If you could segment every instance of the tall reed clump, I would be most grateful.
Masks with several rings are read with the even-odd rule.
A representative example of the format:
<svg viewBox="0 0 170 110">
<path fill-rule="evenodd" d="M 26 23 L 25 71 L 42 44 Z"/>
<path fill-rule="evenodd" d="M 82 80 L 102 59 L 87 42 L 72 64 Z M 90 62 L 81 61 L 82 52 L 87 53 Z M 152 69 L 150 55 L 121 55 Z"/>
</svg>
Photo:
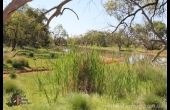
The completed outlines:
<svg viewBox="0 0 170 110">
<path fill-rule="evenodd" d="M 112 97 L 113 100 L 118 101 L 121 99 L 127 98 L 128 96 L 136 94 L 138 91 L 138 84 L 139 84 L 137 79 L 136 78 L 135 72 L 129 68 L 129 65 L 127 65 L 124 63 L 118 64 L 120 63 L 114 63 L 116 64 L 106 65 L 105 67 L 106 77 L 105 81 L 106 80 L 105 84 L 106 83 L 105 93 Z"/>
<path fill-rule="evenodd" d="M 158 69 L 155 69 L 149 61 L 146 61 L 142 60 L 144 61 L 139 61 L 134 64 L 129 64 L 128 62 L 120 63 L 114 63 L 109 65 L 105 65 L 105 71 L 106 77 L 105 82 L 106 86 L 105 89 L 105 93 L 106 93 L 112 97 L 115 101 L 119 101 L 121 99 L 126 99 L 132 96 L 133 96 L 131 101 L 134 101 L 139 95 L 140 94 L 146 95 L 147 94 L 153 94 L 162 98 L 164 98 L 166 95 L 166 82 L 167 80 L 165 75 L 162 75 L 166 72 Z"/>
<path fill-rule="evenodd" d="M 76 48 L 76 50 L 72 49 L 73 50 L 69 53 L 71 54 L 63 54 L 58 56 L 55 63 L 52 64 L 55 66 L 55 76 L 53 84 L 53 92 L 54 90 L 56 95 L 55 100 L 60 94 L 65 95 L 70 92 L 79 92 L 92 93 L 96 92 L 102 94 L 104 90 L 104 70 L 103 66 L 99 63 L 100 61 L 98 54 L 99 56 L 99 54 L 94 51 L 84 52 L 81 51 Z"/>
<path fill-rule="evenodd" d="M 84 92 L 89 94 L 92 93 L 97 93 L 101 94 L 104 93 L 104 80 L 105 78 L 104 74 L 104 70 L 103 65 L 100 64 L 100 62 L 99 53 L 97 51 L 93 50 L 91 50 L 87 51 L 87 50 L 80 52 L 76 50 L 78 52 L 74 52 L 73 59 L 72 74 L 74 85 L 74 91 Z"/>
</svg>

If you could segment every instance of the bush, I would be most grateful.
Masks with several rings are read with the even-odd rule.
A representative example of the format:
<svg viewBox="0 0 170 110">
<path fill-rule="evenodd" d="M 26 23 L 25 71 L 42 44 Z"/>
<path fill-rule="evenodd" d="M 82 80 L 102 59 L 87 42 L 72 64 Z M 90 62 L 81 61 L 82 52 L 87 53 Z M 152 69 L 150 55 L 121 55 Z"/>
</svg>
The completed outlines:
<svg viewBox="0 0 170 110">
<path fill-rule="evenodd" d="M 81 94 L 77 94 L 73 96 L 69 101 L 70 104 L 72 108 L 72 110 L 92 110 L 92 106 L 88 99 L 85 95 Z"/>
<path fill-rule="evenodd" d="M 7 93 L 14 93 L 15 92 L 20 93 L 24 92 L 22 90 L 18 88 L 17 84 L 12 81 L 7 81 L 5 82 L 4 82 L 3 86 L 3 90 Z"/>
<path fill-rule="evenodd" d="M 28 67 L 29 65 L 28 64 L 28 60 L 26 58 L 22 57 L 18 58 L 19 63 L 20 61 L 21 66 L 24 66 Z"/>
<path fill-rule="evenodd" d="M 50 58 L 55 58 L 55 53 L 50 53 Z"/>
<path fill-rule="evenodd" d="M 11 58 L 7 55 L 5 55 L 4 58 L 5 62 L 8 63 L 12 63 L 12 58 Z"/>
<path fill-rule="evenodd" d="M 18 68 L 22 66 L 28 67 L 29 65 L 27 59 L 23 57 L 19 57 L 21 58 L 14 59 L 12 63 L 12 66 L 16 68 Z"/>
<path fill-rule="evenodd" d="M 31 53 L 30 52 L 29 57 L 34 57 L 34 55 L 35 54 Z"/>
<path fill-rule="evenodd" d="M 154 90 L 155 95 L 162 97 L 167 97 L 167 86 L 165 82 L 164 84 L 163 80 L 161 84 L 160 82 L 156 84 L 158 85 L 155 86 L 155 92 Z"/>
<path fill-rule="evenodd" d="M 9 74 L 9 77 L 12 79 L 16 79 L 17 76 L 16 73 L 12 72 Z"/>
<path fill-rule="evenodd" d="M 155 95 L 146 95 L 144 101 L 145 105 L 147 106 L 151 106 L 151 109 L 154 110 L 163 110 L 163 107 L 161 103 L 162 102 L 160 98 Z"/>
<path fill-rule="evenodd" d="M 12 65 L 15 69 L 16 68 L 22 67 L 21 66 L 18 60 L 14 59 L 12 63 Z"/>
</svg>

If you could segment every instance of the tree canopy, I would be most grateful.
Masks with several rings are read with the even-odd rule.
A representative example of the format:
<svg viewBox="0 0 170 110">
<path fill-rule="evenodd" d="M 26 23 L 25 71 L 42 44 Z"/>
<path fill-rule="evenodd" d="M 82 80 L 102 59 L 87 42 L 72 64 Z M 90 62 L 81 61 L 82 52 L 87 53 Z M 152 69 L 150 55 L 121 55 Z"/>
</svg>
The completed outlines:
<svg viewBox="0 0 170 110">
<path fill-rule="evenodd" d="M 117 26 L 111 25 L 108 26 L 115 27 L 111 34 L 113 34 L 118 28 L 122 26 L 125 27 L 122 29 L 128 28 L 130 29 L 134 24 L 134 19 L 136 18 L 137 14 L 142 14 L 145 18 L 148 24 L 147 24 L 149 28 L 148 28 L 147 32 L 151 34 L 150 29 L 152 32 L 156 38 L 152 39 L 149 38 L 149 41 L 161 43 L 162 47 L 162 48 L 155 57 L 153 57 L 152 61 L 153 61 L 158 57 L 160 53 L 166 49 L 167 49 L 167 33 L 166 35 L 167 30 L 165 24 L 158 21 L 154 21 L 154 18 L 159 17 L 161 17 L 165 15 L 167 8 L 166 10 L 167 4 L 167 0 L 107 0 L 103 5 L 108 15 L 113 16 L 120 22 Z M 60 4 L 48 10 L 40 10 L 41 14 L 37 16 L 37 13 L 33 14 L 34 18 L 35 19 L 30 22 L 29 20 L 28 26 L 29 25 L 33 23 L 33 25 L 35 21 L 40 21 L 45 19 L 47 21 L 45 25 L 45 23 L 41 23 L 41 26 L 36 26 L 39 27 L 38 37 L 40 37 L 43 32 L 43 30 L 46 26 L 48 29 L 48 26 L 51 20 L 59 15 L 62 15 L 65 10 L 69 10 L 73 12 L 77 17 L 79 20 L 78 16 L 72 9 L 68 8 L 61 8 L 66 4 L 68 3 L 72 0 L 63 0 Z M 17 0 L 12 0 L 8 5 L 3 11 L 3 25 L 12 15 L 12 14 L 22 6 L 28 2 L 33 1 L 31 0 L 21 0 L 23 1 Z M 45 15 L 48 13 L 52 11 L 52 10 L 56 10 L 48 19 Z M 124 32 L 124 36 L 129 39 L 129 35 L 128 31 Z M 148 40 L 148 36 L 141 34 L 139 34 L 140 38 L 147 38 Z M 132 43 L 130 42 L 126 42 L 127 47 Z M 31 9 L 30 9 L 27 14 L 32 13 Z M 98 36 L 102 36 L 104 35 L 100 35 L 98 32 Z M 99 37 L 99 39 L 103 39 L 103 37 Z M 142 28 L 140 28 L 140 31 L 142 32 Z M 89 4 L 92 1 L 94 0 L 90 0 Z M 19 29 L 20 26 L 16 28 Z M 145 31 L 146 32 L 145 28 L 143 31 Z M 135 37 L 134 36 L 135 34 L 131 36 Z M 4 30 L 4 34 L 6 33 Z M 16 36 L 16 32 L 15 30 L 15 34 Z M 11 34 L 12 36 L 12 32 L 10 32 Z M 130 22 L 127 21 L 131 20 L 130 21 Z M 101 45 L 106 45 L 104 44 L 103 44 Z"/>
</svg>

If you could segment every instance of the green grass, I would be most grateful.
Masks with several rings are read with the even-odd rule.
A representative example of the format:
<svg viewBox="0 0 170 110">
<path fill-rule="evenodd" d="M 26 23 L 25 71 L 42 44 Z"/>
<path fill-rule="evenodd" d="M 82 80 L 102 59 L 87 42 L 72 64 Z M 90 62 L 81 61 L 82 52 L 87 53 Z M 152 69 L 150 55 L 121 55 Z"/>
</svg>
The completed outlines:
<svg viewBox="0 0 170 110">
<path fill-rule="evenodd" d="M 125 105 L 131 105 L 140 107 L 144 107 L 151 104 L 159 104 L 163 106 L 166 105 L 166 101 L 167 93 L 166 94 L 167 87 L 166 80 L 167 82 L 166 69 L 160 66 L 154 68 L 148 60 L 137 62 L 134 64 L 129 64 L 125 57 L 125 62 L 108 64 L 102 64 L 102 60 L 99 55 L 102 53 L 94 50 L 90 51 L 74 49 L 73 50 L 70 54 L 57 54 L 57 58 L 53 59 L 38 59 L 28 58 L 29 66 L 36 68 L 40 68 L 44 67 L 49 68 L 53 68 L 53 71 L 45 72 L 39 72 L 35 74 L 23 74 L 19 75 L 14 81 L 8 77 L 4 77 L 4 82 L 13 81 L 17 86 L 23 90 L 28 99 L 32 104 L 27 105 L 23 105 L 10 108 L 5 104 L 7 100 L 10 95 L 4 92 L 3 99 L 4 99 L 3 104 L 4 109 L 22 110 L 26 108 L 30 110 L 57 110 L 55 109 L 69 110 L 74 107 L 79 105 L 79 107 L 95 110 L 112 109 L 119 110 Z M 122 109 L 127 110 L 136 110 L 136 107 L 129 107 Z M 151 108 L 145 108 L 145 110 L 149 110 Z M 158 100 L 154 101 L 155 97 Z M 85 87 L 86 89 L 81 89 L 81 88 Z M 43 48 L 41 51 L 43 54 Z M 86 79 L 87 83 L 84 83 Z M 114 59 L 114 54 L 112 56 Z M 86 90 L 88 92 L 85 94 Z"/>
</svg>

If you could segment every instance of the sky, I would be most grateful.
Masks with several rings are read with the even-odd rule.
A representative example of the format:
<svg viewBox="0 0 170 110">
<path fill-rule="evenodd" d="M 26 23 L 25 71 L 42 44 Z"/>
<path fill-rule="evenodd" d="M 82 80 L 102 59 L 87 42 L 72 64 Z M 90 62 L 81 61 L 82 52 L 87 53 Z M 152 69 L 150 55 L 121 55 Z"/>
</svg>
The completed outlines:
<svg viewBox="0 0 170 110">
<path fill-rule="evenodd" d="M 108 16 L 101 4 L 101 1 L 104 3 L 108 0 L 93 0 L 95 2 L 91 2 L 89 3 L 90 0 L 72 0 L 62 7 L 65 8 L 69 8 L 75 11 L 79 17 L 79 21 L 76 16 L 73 12 L 69 10 L 65 10 L 63 14 L 63 15 L 56 17 L 53 18 L 49 25 L 51 31 L 53 31 L 54 27 L 60 24 L 62 24 L 63 28 L 67 31 L 70 37 L 75 36 L 73 35 L 78 35 L 86 33 L 89 30 L 98 30 L 102 31 L 113 30 L 113 28 L 108 28 L 108 27 L 107 23 L 111 23 L 112 25 L 116 25 L 118 24 L 117 20 L 113 17 Z M 59 4 L 64 0 L 34 0 L 30 2 L 28 2 L 28 4 L 29 6 L 35 8 L 44 8 L 48 10 L 49 9 Z M 11 1 L 12 0 L 3 0 L 3 8 L 7 6 Z M 138 16 L 134 19 L 138 22 L 140 22 L 142 21 L 142 17 L 140 15 L 136 15 Z M 55 12 L 51 10 L 50 14 L 47 14 L 47 18 L 48 17 Z M 163 20 L 166 21 L 168 20 Z M 166 17 L 165 19 L 167 19 Z"/>
</svg>

